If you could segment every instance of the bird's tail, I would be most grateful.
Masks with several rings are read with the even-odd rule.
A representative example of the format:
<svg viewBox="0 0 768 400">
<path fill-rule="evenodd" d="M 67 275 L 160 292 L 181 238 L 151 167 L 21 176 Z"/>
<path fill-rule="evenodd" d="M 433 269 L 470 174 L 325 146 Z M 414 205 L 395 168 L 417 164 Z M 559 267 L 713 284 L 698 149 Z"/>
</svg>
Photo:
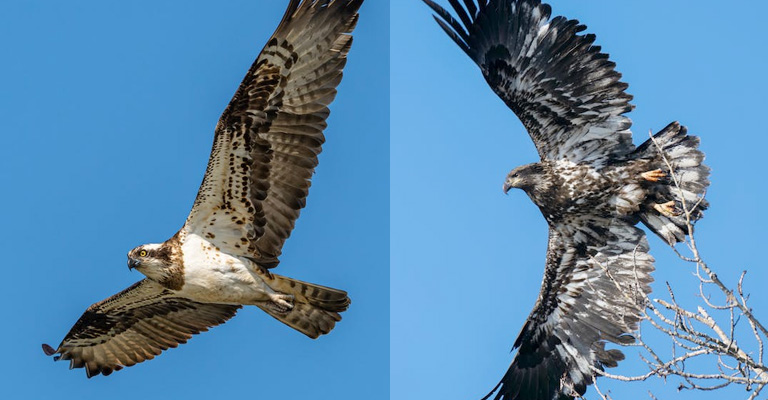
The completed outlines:
<svg viewBox="0 0 768 400">
<path fill-rule="evenodd" d="M 704 154 L 698 149 L 699 137 L 687 135 L 687 129 L 674 121 L 635 150 L 636 158 L 653 160 L 652 165 L 662 173 L 651 173 L 646 179 L 654 181 L 640 215 L 642 222 L 650 229 L 670 244 L 684 241 L 688 232 L 686 211 L 687 209 L 691 224 L 703 217 L 703 212 L 709 205 L 703 197 L 709 184 L 709 167 L 703 164 Z"/>
<path fill-rule="evenodd" d="M 294 296 L 293 308 L 287 310 L 279 308 L 259 305 L 259 307 L 273 317 L 313 339 L 330 332 L 334 327 L 336 322 L 341 320 L 340 312 L 346 311 L 351 301 L 345 291 L 313 284 L 273 274 L 265 280 L 272 289 L 280 293 Z"/>
</svg>

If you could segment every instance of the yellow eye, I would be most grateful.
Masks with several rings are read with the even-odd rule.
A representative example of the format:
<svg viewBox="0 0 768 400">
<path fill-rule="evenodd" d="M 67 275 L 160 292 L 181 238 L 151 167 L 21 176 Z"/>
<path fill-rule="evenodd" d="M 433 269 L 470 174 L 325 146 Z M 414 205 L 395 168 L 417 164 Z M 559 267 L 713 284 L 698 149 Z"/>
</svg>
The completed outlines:
<svg viewBox="0 0 768 400">
<path fill-rule="evenodd" d="M 147 252 L 146 250 L 142 250 L 139 252 L 139 256 L 142 257 L 143 257 L 147 256 Z"/>
</svg>

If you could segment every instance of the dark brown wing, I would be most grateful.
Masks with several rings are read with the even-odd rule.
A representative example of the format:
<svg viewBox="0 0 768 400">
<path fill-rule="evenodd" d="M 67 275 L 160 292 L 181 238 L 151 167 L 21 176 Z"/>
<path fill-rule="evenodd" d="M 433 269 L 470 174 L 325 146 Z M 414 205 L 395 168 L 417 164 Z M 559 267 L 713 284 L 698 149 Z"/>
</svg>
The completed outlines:
<svg viewBox="0 0 768 400">
<path fill-rule="evenodd" d="M 584 162 L 599 166 L 614 158 L 624 156 L 634 149 L 630 131 L 631 121 L 623 114 L 633 109 L 629 103 L 633 96 L 626 93 L 627 84 L 620 82 L 621 74 L 614 70 L 615 66 L 594 42 L 596 36 L 592 34 L 580 35 L 586 26 L 560 16 L 550 19 L 551 8 L 537 0 L 477 0 L 465 0 L 466 11 L 457 0 L 450 1 L 461 22 L 457 21 L 444 9 L 429 0 L 423 0 L 437 13 L 436 20 L 445 31 L 479 67 L 491 88 L 520 119 L 533 141 L 542 160 L 568 160 L 579 163 Z"/>
<path fill-rule="evenodd" d="M 199 303 L 173 296 L 172 292 L 150 280 L 144 279 L 121 292 L 89 307 L 66 336 L 56 350 L 44 343 L 43 349 L 47 355 L 56 355 L 55 360 L 70 360 L 70 368 L 85 368 L 88 378 L 100 374 L 108 375 L 115 371 L 153 358 L 165 350 L 184 343 L 194 335 L 224 322 L 233 317 L 241 306 Z"/>
<path fill-rule="evenodd" d="M 615 367 L 625 356 L 617 349 L 605 350 L 606 342 L 627 344 L 633 341 L 632 334 L 638 327 L 644 305 L 644 294 L 650 293 L 651 273 L 654 269 L 644 232 L 621 220 L 585 219 L 551 227 L 545 273 L 539 298 L 514 345 L 518 350 L 513 362 L 497 387 L 494 400 L 517 400 L 572 399 L 574 392 L 581 395 L 592 382 L 594 374 L 593 368 Z"/>
<path fill-rule="evenodd" d="M 185 225 L 186 232 L 200 235 L 227 253 L 250 257 L 266 268 L 275 266 L 283 244 L 291 232 L 305 201 L 324 138 L 323 132 L 329 112 L 327 107 L 335 97 L 352 39 L 348 34 L 355 26 L 362 0 L 304 0 L 291 2 L 281 23 L 249 71 L 218 123 L 208 168 L 194 205 Z"/>
</svg>

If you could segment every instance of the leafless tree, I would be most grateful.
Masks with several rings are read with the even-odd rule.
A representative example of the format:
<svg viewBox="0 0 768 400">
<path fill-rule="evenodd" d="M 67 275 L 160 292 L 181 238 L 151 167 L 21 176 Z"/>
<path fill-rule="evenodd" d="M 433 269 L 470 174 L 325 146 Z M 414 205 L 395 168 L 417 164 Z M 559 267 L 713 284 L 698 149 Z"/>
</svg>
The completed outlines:
<svg viewBox="0 0 768 400">
<path fill-rule="evenodd" d="M 734 385 L 743 385 L 748 400 L 754 400 L 768 384 L 768 368 L 764 361 L 764 345 L 768 332 L 748 304 L 749 296 L 745 294 L 743 285 L 747 272 L 743 271 L 734 290 L 725 285 L 703 258 L 695 240 L 690 213 L 700 204 L 701 198 L 697 204 L 681 204 L 683 215 L 686 219 L 689 236 L 685 244 L 686 252 L 675 251 L 680 259 L 692 266 L 691 282 L 676 282 L 676 285 L 698 285 L 698 298 L 693 306 L 683 306 L 676 300 L 674 288 L 667 282 L 663 298 L 650 296 L 638 290 L 624 295 L 632 296 L 644 318 L 633 345 L 639 349 L 639 357 L 647 364 L 648 372 L 638 375 L 617 375 L 595 369 L 595 377 L 601 376 L 621 381 L 644 381 L 655 378 L 679 380 L 678 390 L 694 390 L 711 391 Z M 662 333 L 671 345 L 662 351 L 657 344 L 653 346 L 643 339 L 643 330 L 652 329 Z M 675 186 L 680 190 L 678 177 L 668 159 L 664 157 Z M 602 393 L 596 383 L 597 394 L 604 400 L 611 399 L 610 393 Z"/>
</svg>

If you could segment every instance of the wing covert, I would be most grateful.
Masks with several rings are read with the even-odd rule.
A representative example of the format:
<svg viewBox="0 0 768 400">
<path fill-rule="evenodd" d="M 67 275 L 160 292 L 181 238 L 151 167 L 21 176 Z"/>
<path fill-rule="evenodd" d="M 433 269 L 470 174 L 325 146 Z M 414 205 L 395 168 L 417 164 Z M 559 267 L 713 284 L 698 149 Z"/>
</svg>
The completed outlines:
<svg viewBox="0 0 768 400">
<path fill-rule="evenodd" d="M 479 67 L 491 88 L 520 119 L 533 141 L 542 160 L 555 160 L 566 159 L 577 163 L 584 162 L 600 166 L 616 156 L 623 156 L 634 149 L 630 131 L 631 121 L 623 114 L 633 109 L 629 102 L 633 97 L 626 93 L 627 84 L 620 82 L 621 74 L 614 70 L 615 64 L 594 44 L 595 34 L 579 35 L 586 27 L 563 17 L 550 18 L 551 8 L 537 0 L 480 0 L 477 6 L 473 0 L 465 0 L 466 11 L 456 0 L 450 1 L 461 22 L 457 21 L 447 11 L 430 0 L 424 0 L 436 13 L 435 19 L 442 28 Z"/>
<path fill-rule="evenodd" d="M 292 0 L 282 21 L 247 74 L 219 121 L 207 170 L 196 200 L 185 227 L 188 232 L 197 233 L 229 253 L 249 257 L 265 268 L 277 265 L 283 244 L 290 234 L 308 193 L 311 177 L 318 162 L 317 157 L 325 140 L 323 133 L 329 113 L 328 106 L 335 97 L 352 39 L 349 33 L 354 29 L 362 0 L 331 1 L 327 0 Z"/>
<path fill-rule="evenodd" d="M 56 350 L 44 343 L 42 348 L 47 355 L 57 354 L 55 360 L 70 360 L 70 368 L 85 368 L 88 378 L 99 374 L 108 375 L 113 372 L 153 358 L 165 350 L 183 344 L 194 335 L 224 322 L 233 317 L 241 305 L 232 305 L 199 303 L 173 296 L 172 292 L 150 280 L 144 279 L 119 293 L 90 306 L 75 324 Z"/>
</svg>

